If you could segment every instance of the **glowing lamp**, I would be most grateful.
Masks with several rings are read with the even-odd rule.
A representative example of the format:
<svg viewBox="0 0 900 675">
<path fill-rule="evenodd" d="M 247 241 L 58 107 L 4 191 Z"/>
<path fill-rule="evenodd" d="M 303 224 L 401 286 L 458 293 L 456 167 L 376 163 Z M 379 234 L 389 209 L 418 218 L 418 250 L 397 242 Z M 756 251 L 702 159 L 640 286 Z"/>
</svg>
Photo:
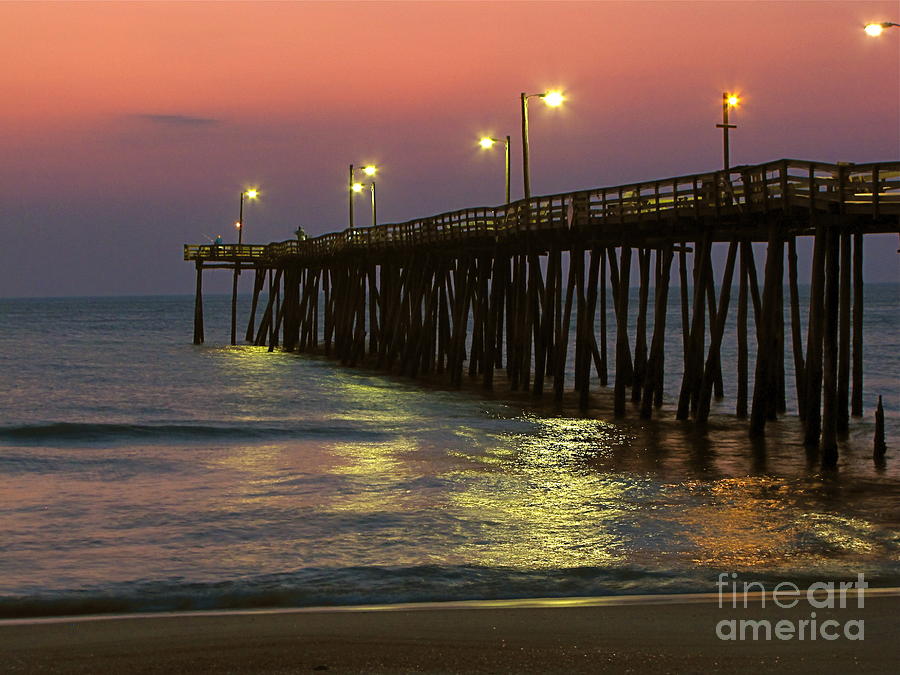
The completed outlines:
<svg viewBox="0 0 900 675">
<path fill-rule="evenodd" d="M 874 37 L 880 36 L 884 30 L 884 26 L 880 23 L 871 23 L 866 25 L 864 29 L 867 35 Z"/>
<path fill-rule="evenodd" d="M 247 190 L 245 194 L 248 199 L 254 199 L 258 197 L 259 193 L 257 189 L 253 188 Z"/>
<path fill-rule="evenodd" d="M 739 96 L 732 94 L 727 97 L 726 102 L 728 106 L 733 107 L 738 107 L 740 100 Z"/>
<path fill-rule="evenodd" d="M 541 97 L 546 104 L 551 107 L 560 107 L 565 100 L 564 94 L 561 91 L 553 90 L 541 95 Z"/>
<path fill-rule="evenodd" d="M 236 229 L 240 229 L 241 227 L 241 223 L 240 221 L 236 221 L 235 223 L 235 227 Z"/>
<path fill-rule="evenodd" d="M 479 145 L 484 149 L 490 149 L 495 143 L 495 139 L 488 137 L 482 137 L 479 141 Z"/>
<path fill-rule="evenodd" d="M 351 190 L 356 193 L 358 193 L 362 192 L 363 188 L 363 184 L 358 182 L 354 182 L 351 186 Z"/>
<path fill-rule="evenodd" d="M 377 167 L 373 165 L 368 165 L 363 167 L 363 173 L 368 176 L 375 176 L 377 169 Z"/>
</svg>

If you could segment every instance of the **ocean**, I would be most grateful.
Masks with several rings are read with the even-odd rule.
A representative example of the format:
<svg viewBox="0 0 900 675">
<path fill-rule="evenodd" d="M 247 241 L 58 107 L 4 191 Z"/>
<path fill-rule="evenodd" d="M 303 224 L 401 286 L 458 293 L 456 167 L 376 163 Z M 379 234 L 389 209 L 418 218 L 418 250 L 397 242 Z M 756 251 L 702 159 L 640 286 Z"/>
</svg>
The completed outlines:
<svg viewBox="0 0 900 675">
<path fill-rule="evenodd" d="M 837 470 L 826 471 L 804 450 L 794 414 L 770 425 L 765 442 L 751 442 L 729 399 L 716 403 L 707 434 L 672 419 L 614 421 L 603 394 L 587 418 L 468 387 L 460 391 L 357 368 L 345 368 L 325 358 L 228 344 L 228 296 L 205 298 L 207 344 L 192 346 L 193 297 L 0 299 L 0 617 L 181 610 L 713 591 L 719 572 L 765 582 L 855 578 L 861 571 L 873 586 L 900 585 L 900 337 L 900 284 L 866 286 L 865 419 L 852 421 Z M 672 289 L 666 389 L 670 406 L 679 385 L 678 292 Z M 889 453 L 885 466 L 872 463 L 873 406 L 878 393 L 885 398 Z M 725 342 L 723 362 L 733 364 L 734 342 Z M 734 375 L 726 364 L 726 395 L 733 394 Z M 794 409 L 788 344 L 789 411 Z"/>
</svg>

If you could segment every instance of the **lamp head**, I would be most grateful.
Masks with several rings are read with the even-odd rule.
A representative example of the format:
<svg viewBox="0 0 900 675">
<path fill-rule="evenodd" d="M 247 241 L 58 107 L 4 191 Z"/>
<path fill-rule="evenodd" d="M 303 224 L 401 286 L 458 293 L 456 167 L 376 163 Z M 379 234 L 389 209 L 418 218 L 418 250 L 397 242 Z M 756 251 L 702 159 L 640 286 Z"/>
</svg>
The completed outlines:
<svg viewBox="0 0 900 675">
<path fill-rule="evenodd" d="M 355 182 L 351 184 L 351 190 L 356 193 L 358 193 L 362 192 L 363 188 L 363 184 L 358 182 Z"/>
<path fill-rule="evenodd" d="M 479 141 L 480 147 L 484 149 L 490 149 L 496 143 L 495 139 L 488 137 L 482 137 Z"/>
<path fill-rule="evenodd" d="M 740 97 L 736 94 L 727 94 L 725 98 L 726 104 L 730 107 L 737 107 L 740 102 Z"/>
<path fill-rule="evenodd" d="M 248 199 L 253 200 L 251 199 L 256 199 L 258 197 L 259 193 L 258 189 L 254 188 L 249 188 L 251 189 L 246 190 L 245 194 Z"/>
<path fill-rule="evenodd" d="M 235 223 L 235 227 L 236 229 L 240 229 L 242 225 L 243 224 L 239 221 L 236 221 Z"/>
<path fill-rule="evenodd" d="M 878 37 L 883 33 L 885 26 L 881 23 L 869 23 L 863 28 L 867 35 L 874 37 Z"/>
<path fill-rule="evenodd" d="M 362 170 L 365 175 L 370 176 L 374 176 L 377 171 L 377 167 L 374 165 L 365 165 Z"/>
<path fill-rule="evenodd" d="M 565 100 L 565 95 L 560 90 L 550 90 L 545 93 L 540 95 L 545 104 L 551 107 L 560 107 Z"/>
</svg>

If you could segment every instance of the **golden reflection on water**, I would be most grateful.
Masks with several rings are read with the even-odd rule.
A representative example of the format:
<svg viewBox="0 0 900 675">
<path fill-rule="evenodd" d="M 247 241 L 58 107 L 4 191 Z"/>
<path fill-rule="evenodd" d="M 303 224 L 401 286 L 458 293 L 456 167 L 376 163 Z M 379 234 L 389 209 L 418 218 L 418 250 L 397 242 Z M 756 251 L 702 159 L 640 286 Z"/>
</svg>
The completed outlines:
<svg viewBox="0 0 900 675">
<path fill-rule="evenodd" d="M 866 520 L 797 507 L 795 489 L 786 479 L 762 476 L 721 479 L 710 483 L 691 482 L 686 487 L 701 494 L 698 502 L 688 508 L 671 511 L 670 515 L 690 548 L 691 559 L 698 565 L 733 570 L 795 568 L 811 555 L 838 558 L 846 555 L 871 553 L 876 547 L 864 536 L 876 534 L 876 528 Z"/>
<path fill-rule="evenodd" d="M 469 489 L 453 494 L 452 504 L 475 517 L 495 523 L 507 532 L 506 536 L 483 543 L 468 541 L 458 551 L 475 564 L 539 568 L 550 568 L 609 565 L 624 560 L 623 540 L 614 527 L 624 514 L 626 484 L 612 475 L 598 475 L 583 463 L 590 455 L 607 451 L 619 440 L 616 428 L 602 421 L 594 420 L 535 417 L 531 420 L 536 427 L 534 433 L 509 435 L 483 455 L 467 455 L 470 463 L 492 469 L 502 467 L 493 480 L 472 481 Z M 481 467 L 472 467 L 467 472 L 481 472 Z"/>
<path fill-rule="evenodd" d="M 243 475 L 228 501 L 249 505 L 276 500 L 287 508 L 303 502 L 323 512 L 358 515 L 443 513 L 442 532 L 404 532 L 402 521 L 381 533 L 421 544 L 421 560 L 534 569 L 630 566 L 671 568 L 672 564 L 731 570 L 788 570 L 840 559 L 877 555 L 897 560 L 898 552 L 889 553 L 889 533 L 864 518 L 833 514 L 826 505 L 808 501 L 810 486 L 802 480 L 765 475 L 721 477 L 721 469 L 735 460 L 724 442 L 704 450 L 704 462 L 678 434 L 670 434 L 680 449 L 654 450 L 658 439 L 603 420 L 527 414 L 519 419 L 531 427 L 524 432 L 504 433 L 468 424 L 465 417 L 423 415 L 422 396 L 445 395 L 370 382 L 358 375 L 338 373 L 330 378 L 338 404 L 323 419 L 377 434 L 372 438 L 230 446 L 215 462 Z M 322 472 L 349 480 L 347 487 L 303 496 L 269 487 L 305 472 Z M 234 362 L 252 371 L 264 367 L 254 352 L 233 352 Z M 689 468 L 689 475 L 667 477 L 659 470 L 675 461 L 677 472 Z M 366 528 L 342 535 L 366 547 Z M 445 540 L 445 547 L 432 550 L 428 537 Z"/>
</svg>

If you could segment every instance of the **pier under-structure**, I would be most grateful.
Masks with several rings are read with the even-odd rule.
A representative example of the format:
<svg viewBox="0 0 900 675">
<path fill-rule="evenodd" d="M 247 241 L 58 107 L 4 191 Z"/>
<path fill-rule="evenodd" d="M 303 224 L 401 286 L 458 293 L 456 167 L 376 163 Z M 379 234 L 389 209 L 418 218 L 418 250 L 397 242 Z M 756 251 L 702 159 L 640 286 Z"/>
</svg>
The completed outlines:
<svg viewBox="0 0 900 675">
<path fill-rule="evenodd" d="M 900 233 L 900 161 L 862 164 L 832 164 L 792 159 L 727 170 L 533 198 L 493 207 L 469 208 L 401 223 L 350 229 L 302 241 L 293 240 L 263 245 L 185 245 L 184 258 L 197 266 L 194 343 L 204 342 L 202 276 L 204 269 L 253 270 L 255 276 L 246 341 L 290 351 L 323 353 L 348 366 L 363 365 L 412 377 L 438 375 L 459 386 L 466 372 L 490 389 L 501 369 L 510 389 L 564 398 L 569 354 L 574 360 L 574 387 L 581 408 L 588 409 L 592 385 L 613 386 L 613 415 L 626 416 L 629 398 L 642 418 L 650 418 L 662 403 L 665 331 L 681 333 L 683 369 L 675 417 L 705 425 L 713 396 L 722 397 L 724 371 L 735 369 L 736 416 L 747 418 L 751 435 L 763 435 L 767 423 L 785 412 L 785 346 L 789 335 L 798 406 L 807 444 L 820 446 L 825 463 L 837 462 L 838 437 L 847 430 L 850 417 L 863 415 L 863 237 L 868 234 Z M 807 321 L 801 322 L 797 238 L 812 237 Z M 731 305 L 736 305 L 737 363 L 722 364 L 721 346 Z M 680 315 L 667 317 L 669 287 L 677 268 Z M 712 262 L 714 249 L 724 249 L 724 268 L 717 279 Z M 236 299 L 232 296 L 231 342 L 236 342 Z M 269 290 L 260 321 L 255 323 L 263 288 Z M 637 307 L 629 307 L 629 287 L 638 285 Z M 753 242 L 765 244 L 764 262 L 752 250 Z M 635 335 L 629 335 L 629 312 L 637 313 Z M 607 307 L 611 307 L 615 325 L 607 326 Z"/>
</svg>

